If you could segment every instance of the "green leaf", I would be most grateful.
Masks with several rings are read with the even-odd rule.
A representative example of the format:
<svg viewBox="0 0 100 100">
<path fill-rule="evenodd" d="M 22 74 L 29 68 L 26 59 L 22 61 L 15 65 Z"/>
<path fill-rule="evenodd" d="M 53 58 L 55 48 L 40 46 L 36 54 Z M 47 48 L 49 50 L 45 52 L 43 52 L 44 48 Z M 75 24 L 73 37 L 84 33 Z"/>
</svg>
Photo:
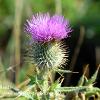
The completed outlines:
<svg viewBox="0 0 100 100">
<path fill-rule="evenodd" d="M 76 73 L 78 72 L 73 72 L 69 70 L 65 70 L 59 69 L 54 69 L 54 71 L 62 73 Z"/>
<path fill-rule="evenodd" d="M 60 83 L 57 81 L 53 83 L 52 84 L 49 89 L 49 92 L 54 92 L 57 88 L 61 87 L 61 83 Z"/>
<path fill-rule="evenodd" d="M 96 80 L 98 74 L 99 68 L 99 66 L 96 71 L 93 75 L 88 81 L 88 83 L 87 81 L 85 85 L 89 85 L 93 84 Z"/>
<path fill-rule="evenodd" d="M 91 97 L 89 96 L 94 95 L 98 93 L 100 94 L 100 89 L 96 87 L 95 87 L 88 89 L 85 94 L 86 96 L 87 97 Z"/>
<path fill-rule="evenodd" d="M 78 82 L 78 86 L 83 86 L 85 78 L 84 74 L 83 74 Z"/>
<path fill-rule="evenodd" d="M 87 87 L 86 86 L 83 86 L 79 87 L 61 87 L 56 89 L 60 92 L 66 93 L 73 92 L 77 93 L 86 91 Z"/>
</svg>

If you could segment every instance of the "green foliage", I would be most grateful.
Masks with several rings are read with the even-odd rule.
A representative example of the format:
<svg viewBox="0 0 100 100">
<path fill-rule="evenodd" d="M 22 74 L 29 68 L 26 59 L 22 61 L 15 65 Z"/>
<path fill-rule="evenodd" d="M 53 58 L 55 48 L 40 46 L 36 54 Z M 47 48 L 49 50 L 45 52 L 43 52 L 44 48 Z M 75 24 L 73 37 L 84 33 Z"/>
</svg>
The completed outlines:
<svg viewBox="0 0 100 100">
<path fill-rule="evenodd" d="M 93 95 L 98 95 L 98 97 L 100 93 L 100 89 L 96 87 L 93 86 L 94 83 L 96 79 L 98 73 L 99 67 L 94 74 L 90 79 L 87 79 L 87 82 L 84 75 L 81 77 L 78 83 L 78 86 L 72 87 L 61 87 L 61 80 L 63 79 L 58 79 L 58 80 L 52 83 L 50 83 L 50 81 L 48 79 L 48 74 L 44 74 L 42 71 L 42 74 L 40 69 L 39 72 L 36 74 L 32 76 L 29 76 L 30 81 L 29 83 L 24 90 L 21 90 L 14 87 L 9 87 L 9 89 L 6 89 L 5 87 L 6 92 L 9 91 L 10 91 L 14 94 L 10 94 L 11 98 L 15 98 L 15 97 L 19 99 L 20 100 L 20 99 L 25 100 L 52 100 L 53 97 L 53 100 L 56 100 L 56 98 L 59 100 L 61 100 L 59 99 L 60 97 L 61 99 L 62 100 L 64 100 L 65 96 L 64 97 L 64 93 L 67 93 L 68 95 L 73 94 L 77 94 L 81 93 L 85 94 L 85 97 L 88 98 Z M 5 94 L 8 96 L 10 95 Z M 78 98 L 80 98 L 79 96 Z"/>
<path fill-rule="evenodd" d="M 40 76 L 36 75 L 32 76 L 29 76 L 29 77 L 31 80 L 29 84 L 30 85 L 39 84 L 43 84 L 43 80 L 44 81 Z"/>
<path fill-rule="evenodd" d="M 84 91 L 85 94 L 87 98 L 91 96 L 92 95 L 96 95 L 97 93 L 100 94 L 100 89 L 96 87 L 92 86 L 95 84 L 97 77 L 99 69 L 99 66 L 98 68 L 90 79 L 87 79 L 83 74 L 78 83 L 78 86 L 82 86 L 85 87 L 86 85 L 87 89 L 86 87 L 86 91 Z"/>
</svg>

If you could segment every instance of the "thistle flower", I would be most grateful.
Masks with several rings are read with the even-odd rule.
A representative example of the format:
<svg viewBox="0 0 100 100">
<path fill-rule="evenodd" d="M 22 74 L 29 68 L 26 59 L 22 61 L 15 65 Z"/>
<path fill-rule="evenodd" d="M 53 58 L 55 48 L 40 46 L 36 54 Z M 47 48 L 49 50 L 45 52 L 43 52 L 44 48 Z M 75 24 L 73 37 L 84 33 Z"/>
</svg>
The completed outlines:
<svg viewBox="0 0 100 100">
<path fill-rule="evenodd" d="M 53 40 L 60 40 L 64 38 L 67 38 L 68 37 L 70 32 L 72 31 L 69 25 L 69 21 L 64 19 L 64 17 L 62 16 L 55 15 L 51 17 L 50 16 L 48 13 L 44 14 L 38 13 L 40 14 L 33 15 L 31 19 L 26 21 L 28 22 L 25 24 L 25 32 L 26 32 L 32 37 L 32 41 L 39 42 L 47 42 Z"/>
<path fill-rule="evenodd" d="M 40 68 L 49 68 L 58 67 L 64 63 L 65 63 L 67 55 L 66 48 L 64 48 L 63 44 L 60 40 L 64 38 L 66 38 L 68 37 L 70 32 L 72 31 L 69 25 L 69 21 L 64 19 L 64 17 L 62 16 L 55 15 L 51 17 L 50 16 L 48 13 L 44 14 L 39 14 L 41 13 L 34 15 L 33 15 L 31 19 L 26 21 L 28 22 L 25 25 L 25 33 L 26 31 L 31 38 L 31 43 L 30 48 L 29 46 L 26 56 L 27 54 L 27 58 L 28 56 L 32 62 L 33 63 Z"/>
</svg>

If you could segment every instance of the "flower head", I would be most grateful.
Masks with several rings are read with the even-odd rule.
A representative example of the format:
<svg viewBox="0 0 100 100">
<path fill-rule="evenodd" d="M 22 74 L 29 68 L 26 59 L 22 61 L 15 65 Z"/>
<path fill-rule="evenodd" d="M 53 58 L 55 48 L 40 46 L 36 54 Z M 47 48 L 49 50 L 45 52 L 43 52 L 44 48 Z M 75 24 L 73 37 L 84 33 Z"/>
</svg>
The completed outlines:
<svg viewBox="0 0 100 100">
<path fill-rule="evenodd" d="M 30 36 L 31 34 L 32 40 L 32 41 L 41 42 L 47 42 L 53 40 L 60 40 L 64 38 L 68 37 L 69 33 L 72 31 L 69 25 L 69 21 L 64 19 L 64 17 L 62 16 L 55 15 L 50 17 L 50 15 L 48 13 L 44 14 L 38 13 L 40 14 L 33 15 L 31 19 L 26 21 L 28 22 L 25 24 L 25 30 Z"/>
<path fill-rule="evenodd" d="M 48 13 L 44 14 L 38 13 L 40 14 L 33 15 L 31 19 L 27 20 L 27 23 L 25 25 L 25 32 L 27 32 L 31 38 L 31 45 L 27 45 L 28 47 L 26 55 L 33 64 L 34 62 L 34 65 L 44 69 L 45 68 L 54 68 L 59 67 L 67 61 L 67 57 L 68 57 L 66 49 L 62 41 L 60 41 L 61 39 L 66 38 L 68 37 L 70 32 L 72 31 L 69 24 L 69 21 L 64 19 L 64 17 L 62 16 L 57 15 L 51 16 Z"/>
</svg>

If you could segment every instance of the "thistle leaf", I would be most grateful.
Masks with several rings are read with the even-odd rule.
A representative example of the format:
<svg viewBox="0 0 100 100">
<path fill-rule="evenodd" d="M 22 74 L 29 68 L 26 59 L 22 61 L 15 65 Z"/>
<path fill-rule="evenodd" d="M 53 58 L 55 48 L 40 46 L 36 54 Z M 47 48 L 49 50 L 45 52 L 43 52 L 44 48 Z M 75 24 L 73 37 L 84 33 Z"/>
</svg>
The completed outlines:
<svg viewBox="0 0 100 100">
<path fill-rule="evenodd" d="M 49 89 L 49 92 L 53 92 L 56 91 L 57 88 L 61 87 L 61 84 L 57 81 L 53 83 L 52 84 Z"/>
<path fill-rule="evenodd" d="M 76 86 L 83 86 L 85 80 L 85 76 L 83 74 L 78 82 L 78 85 Z"/>
<path fill-rule="evenodd" d="M 100 89 L 96 87 L 95 87 L 88 89 L 85 94 L 86 96 L 87 97 L 91 97 L 89 96 L 94 95 L 98 93 L 100 94 Z"/>
<path fill-rule="evenodd" d="M 69 70 L 65 70 L 59 69 L 54 69 L 55 72 L 66 73 L 76 73 L 78 72 L 73 72 Z"/>
<path fill-rule="evenodd" d="M 92 84 L 96 81 L 99 69 L 99 66 L 93 75 L 88 81 L 88 83 L 87 81 L 85 85 L 87 86 Z"/>
<path fill-rule="evenodd" d="M 86 91 L 87 87 L 83 86 L 79 87 L 61 87 L 56 89 L 60 92 L 67 93 L 73 92 L 77 93 Z"/>
</svg>

